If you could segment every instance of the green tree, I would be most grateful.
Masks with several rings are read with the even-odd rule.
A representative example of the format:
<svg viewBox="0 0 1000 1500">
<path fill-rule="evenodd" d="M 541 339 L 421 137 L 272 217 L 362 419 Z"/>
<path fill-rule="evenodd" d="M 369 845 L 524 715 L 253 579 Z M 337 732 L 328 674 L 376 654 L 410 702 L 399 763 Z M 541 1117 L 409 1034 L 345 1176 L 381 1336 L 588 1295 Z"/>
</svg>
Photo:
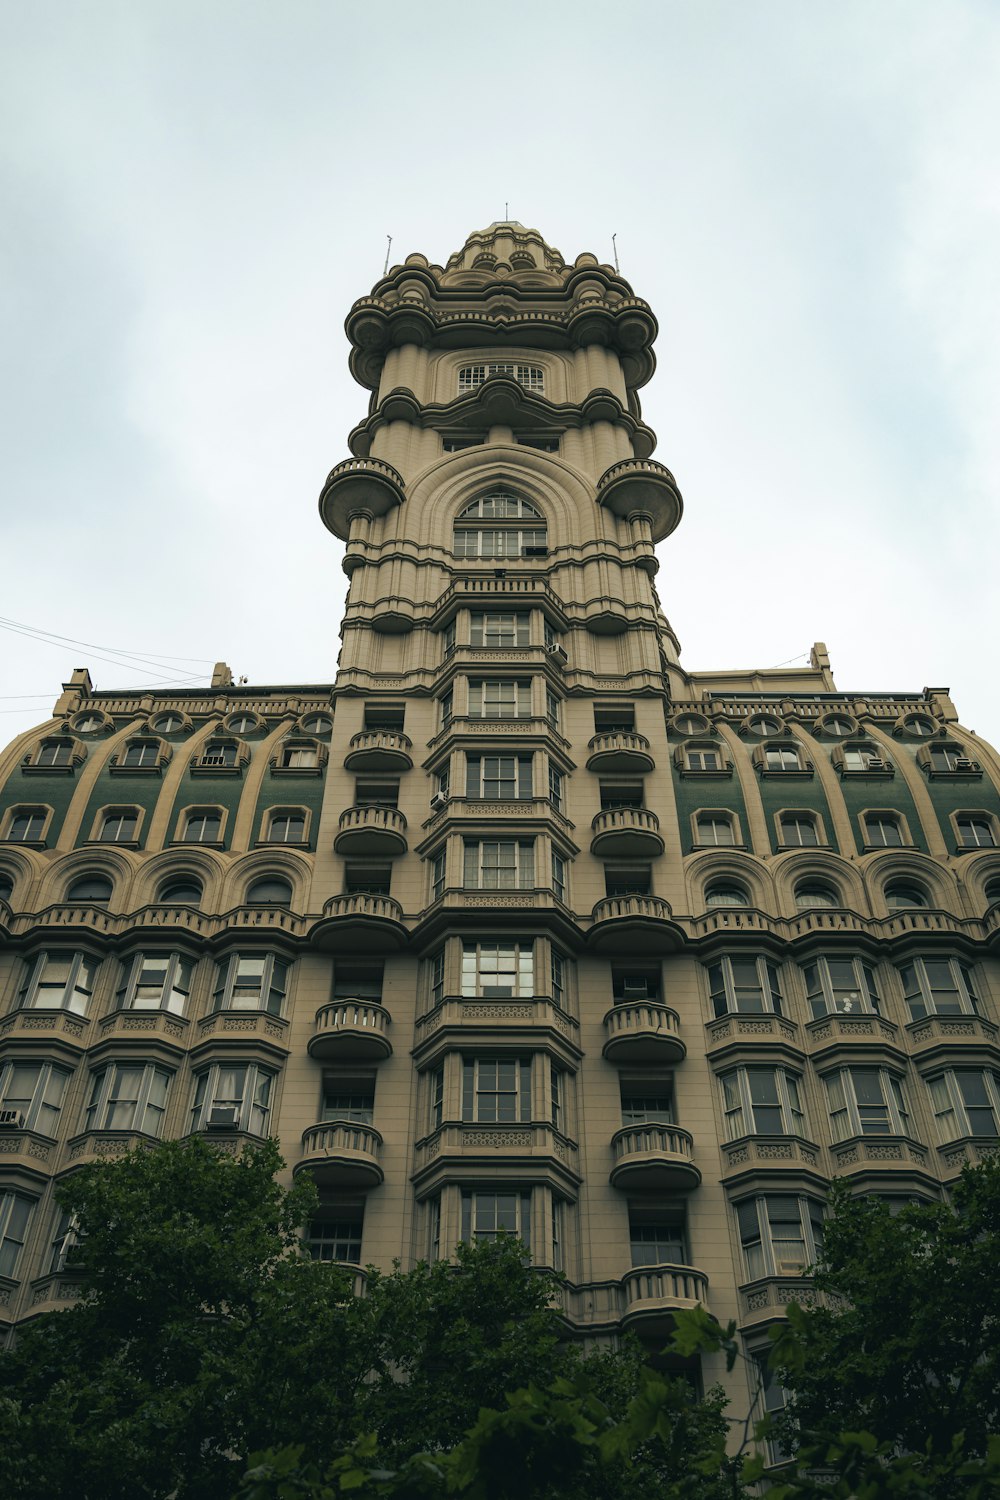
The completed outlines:
<svg viewBox="0 0 1000 1500">
<path fill-rule="evenodd" d="M 297 1237 L 315 1202 L 311 1185 L 280 1188 L 274 1178 L 282 1163 L 273 1142 L 229 1156 L 196 1137 L 129 1154 L 121 1162 L 84 1169 L 60 1186 L 58 1197 L 78 1218 L 82 1235 L 77 1268 L 86 1290 L 77 1306 L 33 1323 L 0 1361 L 0 1495 L 82 1500 L 214 1500 L 234 1490 L 252 1451 L 293 1449 L 298 1456 L 286 1475 L 358 1472 L 353 1455 L 363 1446 L 368 1472 L 404 1473 L 411 1493 L 443 1494 L 447 1475 L 468 1474 L 473 1454 L 502 1451 L 496 1494 L 561 1493 L 562 1479 L 574 1468 L 593 1500 L 658 1500 L 663 1479 L 707 1465 L 691 1500 L 729 1500 L 713 1478 L 726 1433 L 720 1397 L 699 1404 L 680 1380 L 656 1397 L 659 1423 L 642 1444 L 597 1447 L 644 1390 L 648 1374 L 636 1348 L 581 1359 L 550 1303 L 551 1282 L 528 1269 L 516 1241 L 460 1248 L 455 1262 L 386 1275 L 371 1272 L 365 1297 L 353 1296 L 351 1274 L 305 1257 Z M 508 1403 L 505 1392 L 532 1391 Z"/>
<path fill-rule="evenodd" d="M 791 1311 L 790 1336 L 779 1340 L 771 1361 L 792 1400 L 780 1425 L 790 1439 L 825 1439 L 844 1432 L 865 1432 L 894 1451 L 948 1455 L 958 1439 L 965 1460 L 984 1456 L 990 1436 L 1000 1430 L 1000 1160 L 995 1158 L 977 1169 L 967 1168 L 953 1188 L 950 1203 L 911 1204 L 894 1215 L 877 1197 L 853 1197 L 845 1183 L 834 1184 L 815 1285 L 827 1302 Z"/>
</svg>

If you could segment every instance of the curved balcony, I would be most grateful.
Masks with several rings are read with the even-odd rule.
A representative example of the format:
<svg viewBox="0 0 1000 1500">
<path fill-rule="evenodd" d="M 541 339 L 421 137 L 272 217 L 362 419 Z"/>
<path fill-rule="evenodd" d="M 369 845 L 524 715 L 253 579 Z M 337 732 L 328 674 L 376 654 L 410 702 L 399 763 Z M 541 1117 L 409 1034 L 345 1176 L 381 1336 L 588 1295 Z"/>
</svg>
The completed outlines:
<svg viewBox="0 0 1000 1500">
<path fill-rule="evenodd" d="M 675 1126 L 662 1124 L 630 1125 L 617 1132 L 612 1139 L 614 1162 L 610 1175 L 611 1186 L 629 1190 L 676 1192 L 691 1190 L 699 1185 L 702 1175 L 693 1160 L 693 1142 L 690 1133 Z"/>
<path fill-rule="evenodd" d="M 352 736 L 344 762 L 345 769 L 353 772 L 402 771 L 412 769 L 412 740 L 402 732 L 381 730 L 364 730 Z"/>
<path fill-rule="evenodd" d="M 633 732 L 618 731 L 595 735 L 588 743 L 589 756 L 586 763 L 588 771 L 645 773 L 654 769 L 655 762 L 651 754 L 649 741 L 643 736 Z"/>
<path fill-rule="evenodd" d="M 307 1044 L 308 1054 L 319 1059 L 382 1061 L 392 1054 L 392 1047 L 387 1034 L 391 1019 L 388 1011 L 379 1004 L 362 1000 L 340 1000 L 320 1007 L 316 1013 L 313 1033 Z"/>
<path fill-rule="evenodd" d="M 630 894 L 608 897 L 597 903 L 592 912 L 592 925 L 588 937 L 594 951 L 624 950 L 634 952 L 672 952 L 680 945 L 680 932 L 673 924 L 670 905 L 661 898 L 649 895 Z"/>
<path fill-rule="evenodd" d="M 355 806 L 345 810 L 340 816 L 338 833 L 334 841 L 334 849 L 339 855 L 376 855 L 391 857 L 406 852 L 406 817 L 396 808 L 381 806 Z"/>
<path fill-rule="evenodd" d="M 404 946 L 407 938 L 401 905 L 390 897 L 365 893 L 335 895 L 324 904 L 323 917 L 309 935 L 317 948 L 335 952 L 379 952 Z"/>
<path fill-rule="evenodd" d="M 592 821 L 591 853 L 601 858 L 653 858 L 663 854 L 665 844 L 659 833 L 659 819 L 651 810 L 637 807 L 623 807 L 601 811 Z"/>
<path fill-rule="evenodd" d="M 652 1001 L 617 1004 L 604 1017 L 605 1040 L 602 1054 L 615 1065 L 639 1063 L 673 1064 L 682 1061 L 686 1054 L 686 1046 L 679 1034 L 679 1019 L 676 1012 Z"/>
<path fill-rule="evenodd" d="M 643 1333 L 668 1337 L 674 1325 L 674 1314 L 681 1309 L 693 1309 L 698 1305 L 707 1306 L 708 1279 L 705 1274 L 691 1267 L 671 1264 L 664 1264 L 637 1268 L 623 1277 L 622 1286 L 625 1309 L 622 1316 L 624 1326 L 640 1326 Z"/>
<path fill-rule="evenodd" d="M 618 517 L 626 519 L 637 512 L 649 516 L 652 542 L 662 541 L 676 528 L 682 513 L 682 500 L 673 476 L 665 466 L 651 459 L 642 460 L 633 458 L 618 462 L 605 471 L 597 483 L 597 501 L 605 505 Z"/>
<path fill-rule="evenodd" d="M 318 1186 L 340 1189 L 368 1189 L 379 1185 L 385 1178 L 381 1164 L 382 1137 L 373 1127 L 349 1121 L 331 1121 L 308 1128 L 302 1135 L 302 1154 L 293 1172 L 309 1171 Z"/>
<path fill-rule="evenodd" d="M 381 460 L 351 458 L 341 462 L 330 471 L 320 496 L 319 505 L 321 516 L 326 527 L 343 541 L 349 540 L 351 516 L 359 512 L 366 512 L 375 517 L 382 516 L 405 500 L 405 486 L 402 477 L 393 466 Z"/>
</svg>

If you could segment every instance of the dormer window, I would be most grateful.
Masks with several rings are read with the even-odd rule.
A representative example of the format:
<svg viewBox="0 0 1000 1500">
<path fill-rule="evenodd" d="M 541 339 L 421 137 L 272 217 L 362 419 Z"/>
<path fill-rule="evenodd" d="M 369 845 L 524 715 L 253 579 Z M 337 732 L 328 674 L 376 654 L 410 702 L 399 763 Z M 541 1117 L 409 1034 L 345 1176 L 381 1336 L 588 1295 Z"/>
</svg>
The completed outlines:
<svg viewBox="0 0 1000 1500">
<path fill-rule="evenodd" d="M 491 377 L 500 376 L 515 380 L 527 390 L 541 393 L 544 389 L 544 372 L 541 367 L 513 362 L 490 362 L 463 367 L 459 369 L 458 384 L 459 394 L 464 394 L 475 389 Z"/>
<path fill-rule="evenodd" d="M 461 558 L 511 560 L 545 554 L 547 534 L 544 518 L 539 510 L 527 501 L 508 492 L 498 490 L 483 496 L 464 507 L 456 519 L 454 533 L 455 555 Z"/>
</svg>

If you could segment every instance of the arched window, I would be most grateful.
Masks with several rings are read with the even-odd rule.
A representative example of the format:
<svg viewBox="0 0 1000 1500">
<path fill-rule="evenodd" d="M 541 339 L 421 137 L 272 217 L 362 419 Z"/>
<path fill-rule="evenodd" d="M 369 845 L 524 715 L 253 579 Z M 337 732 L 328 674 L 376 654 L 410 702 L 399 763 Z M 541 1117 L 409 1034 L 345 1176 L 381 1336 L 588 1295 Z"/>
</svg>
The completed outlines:
<svg viewBox="0 0 1000 1500">
<path fill-rule="evenodd" d="M 805 910 L 837 907 L 841 904 L 839 894 L 833 887 L 824 882 L 809 881 L 799 883 L 795 889 L 795 903 L 798 910 Z"/>
<path fill-rule="evenodd" d="M 1000 880 L 995 879 L 989 881 L 986 886 L 984 892 L 986 900 L 989 904 L 1000 902 Z"/>
<path fill-rule="evenodd" d="M 547 535 L 544 517 L 532 504 L 506 491 L 497 490 L 481 497 L 464 507 L 455 521 L 454 539 L 456 556 L 463 558 L 496 559 L 514 559 L 538 554 L 536 549 L 545 549 Z"/>
<path fill-rule="evenodd" d="M 749 903 L 748 895 L 743 887 L 733 882 L 727 882 L 718 881 L 712 883 L 705 891 L 705 905 L 709 908 L 720 908 L 747 907 Z"/>
<path fill-rule="evenodd" d="M 926 892 L 920 887 L 912 882 L 895 881 L 886 886 L 884 894 L 887 907 L 891 911 L 918 908 L 925 908 L 929 905 Z"/>
<path fill-rule="evenodd" d="M 246 903 L 250 905 L 275 905 L 290 906 L 292 899 L 292 887 L 290 882 L 280 877 L 271 876 L 261 878 L 251 884 L 246 893 Z"/>
<path fill-rule="evenodd" d="M 0 900 L 9 901 L 13 891 L 13 877 L 5 872 L 0 872 Z M 987 899 L 990 899 L 988 889 L 987 891 Z"/>
<path fill-rule="evenodd" d="M 101 874 L 87 874 L 73 881 L 67 891 L 66 900 L 86 902 L 93 904 L 104 904 L 111 898 L 113 887 L 111 879 Z"/>
<path fill-rule="evenodd" d="M 192 905 L 200 904 L 203 894 L 203 885 L 195 876 L 180 875 L 169 878 L 160 888 L 157 898 L 159 902 Z"/>
</svg>

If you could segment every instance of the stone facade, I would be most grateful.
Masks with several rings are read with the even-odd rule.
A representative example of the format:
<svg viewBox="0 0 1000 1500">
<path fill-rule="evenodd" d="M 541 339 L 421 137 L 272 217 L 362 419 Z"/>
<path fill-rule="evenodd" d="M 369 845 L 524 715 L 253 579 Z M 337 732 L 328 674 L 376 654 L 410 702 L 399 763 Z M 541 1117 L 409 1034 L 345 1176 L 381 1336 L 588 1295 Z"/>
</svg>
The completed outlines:
<svg viewBox="0 0 1000 1500">
<path fill-rule="evenodd" d="M 805 1297 L 826 1186 L 835 1174 L 893 1198 L 940 1196 L 965 1162 L 981 1160 L 998 1142 L 1000 859 L 998 756 L 961 726 L 947 692 L 838 693 L 822 644 L 807 669 L 688 674 L 657 594 L 655 547 L 680 521 L 681 496 L 642 419 L 638 390 L 652 375 L 656 318 L 614 270 L 583 254 L 570 266 L 533 231 L 505 222 L 473 235 L 443 269 L 413 254 L 350 310 L 351 369 L 372 400 L 319 497 L 323 523 L 344 543 L 349 589 L 336 679 L 330 685 L 246 688 L 220 663 L 210 690 L 139 695 L 96 692 L 85 668 L 73 673 L 48 721 L 6 749 L 0 768 L 0 1328 L 73 1298 L 52 1184 L 79 1165 L 196 1128 L 225 1145 L 276 1132 L 291 1171 L 314 1174 L 323 1205 L 309 1233 L 317 1255 L 382 1266 L 447 1253 L 459 1238 L 507 1225 L 529 1239 L 534 1263 L 562 1269 L 566 1324 L 584 1338 L 632 1328 L 658 1348 L 677 1308 L 701 1302 L 741 1326 L 751 1350 L 791 1297 Z"/>
</svg>

